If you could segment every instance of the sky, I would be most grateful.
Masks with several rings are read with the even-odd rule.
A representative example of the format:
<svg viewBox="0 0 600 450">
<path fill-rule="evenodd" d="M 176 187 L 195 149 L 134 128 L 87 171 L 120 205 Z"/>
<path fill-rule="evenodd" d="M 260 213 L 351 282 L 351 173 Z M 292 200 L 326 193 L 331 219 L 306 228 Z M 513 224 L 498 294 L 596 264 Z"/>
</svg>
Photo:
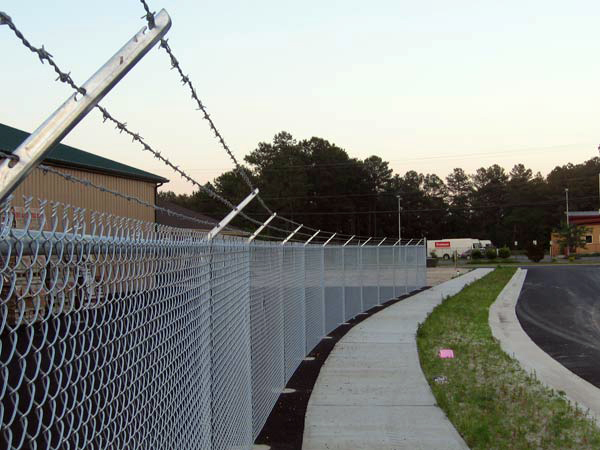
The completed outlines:
<svg viewBox="0 0 600 450">
<path fill-rule="evenodd" d="M 456 166 L 471 172 L 497 162 L 508 170 L 519 162 L 545 175 L 557 165 L 581 162 L 598 155 L 600 106 L 600 67 L 597 19 L 600 15 L 600 3 L 589 1 L 387 1 L 239 1 L 217 2 L 148 0 L 152 10 L 166 9 L 174 23 L 166 38 L 231 149 L 239 160 L 283 129 L 299 139 L 320 136 L 345 149 L 350 156 L 362 159 L 374 154 L 390 162 L 390 167 L 401 176 L 409 169 L 444 177 Z M 156 47 L 100 103 L 202 184 L 234 167 L 171 68 L 167 55 Z M 142 6 L 134 0 L 28 2 L 0 0 L 0 6 L 36 47 L 43 44 L 60 66 L 81 85 L 145 24 Z M 53 71 L 20 43 L 6 26 L 0 26 L 1 122 L 28 131 L 34 130 L 72 93 L 69 87 L 57 82 Z M 103 121 L 100 114 L 93 110 L 62 142 L 171 179 L 162 189 L 189 194 L 194 187 Z"/>
</svg>

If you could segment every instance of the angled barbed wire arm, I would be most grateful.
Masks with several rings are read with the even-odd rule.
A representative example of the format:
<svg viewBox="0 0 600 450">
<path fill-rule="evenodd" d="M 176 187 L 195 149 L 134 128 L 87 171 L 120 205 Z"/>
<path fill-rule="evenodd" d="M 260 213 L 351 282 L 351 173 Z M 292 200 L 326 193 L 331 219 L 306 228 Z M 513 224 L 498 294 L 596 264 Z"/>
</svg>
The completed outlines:
<svg viewBox="0 0 600 450">
<path fill-rule="evenodd" d="M 334 232 L 329 238 L 322 246 L 324 247 L 335 237 L 337 233 Z"/>
<path fill-rule="evenodd" d="M 384 237 L 381 242 L 380 241 L 378 245 L 377 245 L 378 247 L 382 245 L 383 243 L 387 238 L 388 237 Z"/>
<path fill-rule="evenodd" d="M 399 244 L 401 239 L 399 239 L 392 245 L 395 246 Z"/>
<path fill-rule="evenodd" d="M 288 235 L 284 241 L 282 241 L 281 245 L 283 245 L 287 243 L 302 227 L 303 226 L 302 224 L 296 228 L 293 232 Z"/>
<path fill-rule="evenodd" d="M 406 245 L 404 246 L 406 247 L 410 245 L 414 239 L 410 239 Z"/>
<path fill-rule="evenodd" d="M 171 26 L 171 20 L 167 12 L 163 9 L 157 15 L 155 20 L 156 26 L 151 30 L 146 31 L 146 26 L 138 32 L 86 82 L 81 87 L 78 92 L 73 94 L 40 126 L 13 152 L 18 160 L 5 160 L 0 163 L 0 201 L 4 200 L 44 158 L 50 150 L 68 134 L 115 85 L 128 73 L 167 32 Z"/>
<path fill-rule="evenodd" d="M 248 238 L 247 242 L 249 243 L 253 241 L 262 231 L 277 215 L 277 213 L 273 213 L 252 235 Z"/>
<path fill-rule="evenodd" d="M 343 245 L 344 248 L 346 246 L 354 239 L 355 235 L 352 235 Z"/>
<path fill-rule="evenodd" d="M 308 245 L 320 232 L 322 230 L 319 230 L 315 232 L 304 244 L 304 246 Z"/>
<path fill-rule="evenodd" d="M 208 233 L 207 238 L 208 241 L 212 240 L 216 236 L 242 211 L 244 207 L 248 205 L 259 193 L 259 189 L 256 188 L 240 203 L 233 210 L 229 212 L 227 216 L 223 219 Z"/>
<path fill-rule="evenodd" d="M 361 247 L 364 247 L 368 242 L 372 240 L 372 237 L 369 237 L 362 245 L 361 243 Z"/>
</svg>

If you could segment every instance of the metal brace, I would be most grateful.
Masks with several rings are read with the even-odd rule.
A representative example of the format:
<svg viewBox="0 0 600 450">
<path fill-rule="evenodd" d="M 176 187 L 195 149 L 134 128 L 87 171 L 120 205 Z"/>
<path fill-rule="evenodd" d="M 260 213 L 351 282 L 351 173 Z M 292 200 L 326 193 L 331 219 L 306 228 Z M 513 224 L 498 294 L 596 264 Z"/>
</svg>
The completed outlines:
<svg viewBox="0 0 600 450">
<path fill-rule="evenodd" d="M 303 226 L 303 224 L 302 224 L 296 228 L 291 234 L 287 236 L 285 240 L 280 244 L 283 245 L 289 241 Z"/>
<path fill-rule="evenodd" d="M 372 237 L 370 237 L 360 246 L 363 247 L 371 240 L 372 240 Z"/>
<path fill-rule="evenodd" d="M 276 217 L 277 213 L 273 213 L 253 234 L 248 238 L 247 242 L 249 243 L 253 241 L 268 224 Z"/>
<path fill-rule="evenodd" d="M 304 244 L 304 246 L 308 245 L 320 232 L 322 230 L 319 230 L 315 232 Z"/>
<path fill-rule="evenodd" d="M 330 238 L 323 244 L 323 248 L 324 247 L 334 238 L 334 235 L 335 237 L 337 233 L 334 232 Z"/>
<path fill-rule="evenodd" d="M 381 242 L 377 245 L 378 247 L 382 245 L 383 243 L 387 238 L 388 237 L 384 237 Z"/>
<path fill-rule="evenodd" d="M 246 206 L 257 196 L 259 192 L 259 188 L 256 188 L 237 206 L 222 220 L 209 232 L 207 236 L 207 240 L 211 240 L 221 232 L 242 210 Z"/>
<path fill-rule="evenodd" d="M 73 94 L 41 125 L 12 153 L 18 157 L 18 161 L 6 160 L 0 162 L 0 201 L 4 200 L 44 158 L 52 148 L 64 138 L 115 85 L 119 82 L 168 31 L 171 26 L 171 20 L 167 12 L 163 9 L 155 17 L 156 27 L 151 30 L 142 29 L 131 39 L 88 80 L 81 87 L 85 95 L 78 93 Z"/>
<path fill-rule="evenodd" d="M 352 241 L 353 238 L 354 240 L 355 235 L 352 235 L 343 245 L 344 248 L 348 243 Z"/>
</svg>

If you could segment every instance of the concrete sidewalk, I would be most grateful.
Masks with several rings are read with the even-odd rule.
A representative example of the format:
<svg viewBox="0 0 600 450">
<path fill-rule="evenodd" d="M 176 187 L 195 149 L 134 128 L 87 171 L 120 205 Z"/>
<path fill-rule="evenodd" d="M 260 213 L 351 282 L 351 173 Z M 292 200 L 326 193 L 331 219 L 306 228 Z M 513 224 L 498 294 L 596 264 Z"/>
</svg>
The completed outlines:
<svg viewBox="0 0 600 450">
<path fill-rule="evenodd" d="M 306 417 L 303 441 L 303 449 L 467 449 L 466 444 L 450 423 L 445 415 L 435 404 L 435 400 L 420 367 L 415 338 L 417 324 L 424 321 L 428 314 L 446 297 L 456 294 L 466 285 L 489 273 L 493 269 L 478 269 L 408 298 L 385 309 L 351 329 L 335 347 L 322 368 L 309 401 Z"/>
</svg>

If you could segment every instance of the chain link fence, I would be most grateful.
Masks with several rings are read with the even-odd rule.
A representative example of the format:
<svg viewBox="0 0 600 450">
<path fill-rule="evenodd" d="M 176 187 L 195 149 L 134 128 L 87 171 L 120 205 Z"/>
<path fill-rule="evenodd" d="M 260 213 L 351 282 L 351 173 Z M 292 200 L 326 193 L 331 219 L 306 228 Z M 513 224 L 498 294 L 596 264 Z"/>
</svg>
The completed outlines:
<svg viewBox="0 0 600 450">
<path fill-rule="evenodd" d="M 344 322 L 378 304 L 426 285 L 424 245 L 368 247 L 285 244 L 255 241 L 251 244 L 238 237 L 221 237 L 208 242 L 204 233 L 132 220 L 45 201 L 26 201 L 24 207 L 5 203 L 0 210 L 0 372 L 0 448 L 192 448 L 205 449 L 250 448 L 287 382 L 303 359 L 325 335 Z"/>
</svg>

